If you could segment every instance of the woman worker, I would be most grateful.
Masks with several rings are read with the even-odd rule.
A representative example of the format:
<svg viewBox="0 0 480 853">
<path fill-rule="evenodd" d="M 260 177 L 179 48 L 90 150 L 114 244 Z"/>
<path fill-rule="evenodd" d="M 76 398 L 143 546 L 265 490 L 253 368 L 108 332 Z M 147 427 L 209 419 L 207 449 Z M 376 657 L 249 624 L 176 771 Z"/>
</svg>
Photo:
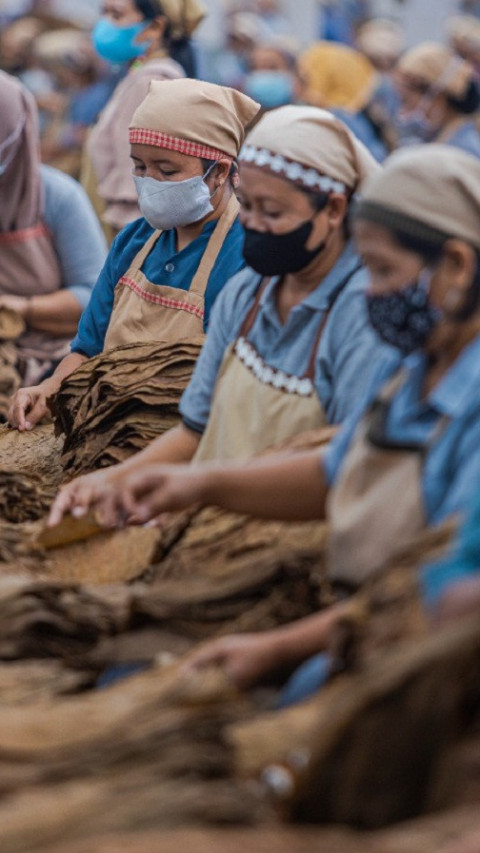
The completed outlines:
<svg viewBox="0 0 480 853">
<path fill-rule="evenodd" d="M 102 58 L 114 64 L 129 64 L 129 72 L 119 84 L 91 132 L 86 144 L 84 168 L 82 180 L 97 210 L 109 236 L 113 239 L 116 233 L 139 216 L 138 203 L 129 167 L 128 129 L 133 113 L 146 96 L 151 80 L 170 80 L 185 76 L 195 77 L 194 60 L 190 37 L 205 15 L 205 6 L 198 0 L 105 0 L 101 17 L 92 34 L 94 47 Z"/>
<path fill-rule="evenodd" d="M 145 216 L 125 228 L 115 240 L 80 323 L 69 353 L 52 375 L 37 386 L 22 389 L 13 397 L 8 417 L 10 423 L 21 430 L 32 428 L 47 412 L 46 398 L 56 393 L 63 379 L 87 359 L 107 349 L 131 342 L 172 341 L 202 337 L 212 304 L 226 281 L 245 265 L 242 256 L 243 233 L 238 218 L 238 203 L 234 194 L 231 173 L 244 136 L 244 128 L 256 114 L 259 105 L 237 91 L 194 80 L 181 79 L 173 81 L 152 81 L 149 93 L 134 115 L 130 130 L 131 152 L 140 207 Z"/>
<path fill-rule="evenodd" d="M 474 66 L 456 56 L 454 52 L 437 43 L 424 43 L 406 52 L 398 63 L 396 71 L 396 82 L 402 105 L 398 121 L 399 140 L 401 145 L 417 144 L 421 142 L 434 142 L 455 146 L 480 158 L 480 134 L 474 115 L 480 107 L 480 90 Z"/>
<path fill-rule="evenodd" d="M 86 306 L 106 255 L 105 242 L 93 210 L 84 192 L 74 180 L 54 169 L 40 164 L 39 156 L 38 113 L 33 97 L 19 81 L 0 71 L 0 305 L 14 309 L 26 321 L 26 330 L 18 341 L 18 368 L 26 385 L 38 381 L 67 353 L 82 311 Z"/>
<path fill-rule="evenodd" d="M 372 275 L 368 296 L 370 320 L 381 337 L 397 347 L 405 357 L 399 370 L 396 359 L 382 361 L 368 393 L 323 457 L 316 452 L 275 456 L 240 465 L 159 466 L 138 472 L 125 479 L 117 506 L 145 521 L 164 511 L 178 510 L 194 503 L 215 505 L 238 512 L 289 520 L 328 518 L 331 526 L 330 575 L 343 595 L 355 589 L 391 558 L 396 550 L 427 527 L 466 510 L 477 491 L 480 474 L 480 401 L 478 393 L 480 374 L 480 162 L 455 148 L 434 145 L 397 153 L 388 161 L 386 170 L 371 179 L 355 212 L 354 237 Z M 324 648 L 331 628 L 349 605 L 342 602 L 322 613 L 273 632 L 215 641 L 199 653 L 198 663 L 222 661 L 237 684 L 248 686 L 282 663 L 294 666 Z M 54 524 L 66 509 L 65 492 L 58 497 L 50 516 Z"/>
<path fill-rule="evenodd" d="M 364 147 L 337 118 L 318 108 L 289 106 L 267 113 L 253 129 L 240 155 L 241 220 L 245 229 L 244 255 L 249 265 L 228 284 L 216 302 L 206 340 L 191 381 L 181 403 L 182 422 L 126 463 L 76 480 L 63 495 L 63 507 L 85 506 L 120 495 L 122 479 L 132 470 L 158 463 L 209 459 L 246 458 L 305 430 L 342 421 L 366 391 L 371 369 L 385 349 L 368 324 L 365 301 L 366 274 L 348 238 L 346 221 L 352 196 L 379 167 Z"/>
</svg>

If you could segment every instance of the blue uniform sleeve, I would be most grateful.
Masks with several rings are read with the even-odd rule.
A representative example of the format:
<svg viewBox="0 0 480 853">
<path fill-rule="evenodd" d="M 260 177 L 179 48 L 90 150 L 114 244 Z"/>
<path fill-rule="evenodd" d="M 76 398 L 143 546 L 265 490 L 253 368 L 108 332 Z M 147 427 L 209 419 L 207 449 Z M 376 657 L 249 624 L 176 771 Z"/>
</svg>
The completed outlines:
<svg viewBox="0 0 480 853">
<path fill-rule="evenodd" d="M 82 308 L 86 307 L 107 254 L 106 241 L 95 213 L 86 194 L 80 185 L 69 176 L 48 167 L 42 167 L 42 177 L 45 193 L 45 206 L 44 213 L 45 223 L 51 232 L 55 249 L 59 259 L 62 272 L 63 286 L 75 295 Z"/>
<path fill-rule="evenodd" d="M 253 300 L 260 277 L 250 269 L 245 269 L 231 279 L 219 295 L 212 310 L 208 333 L 189 385 L 183 395 L 180 404 L 180 412 L 185 425 L 196 432 L 203 433 L 208 421 L 219 370 L 229 344 L 235 340 L 246 313 Z"/>
<path fill-rule="evenodd" d="M 131 239 L 138 226 L 138 220 L 123 229 L 113 242 L 105 263 L 93 290 L 90 300 L 81 317 L 76 336 L 73 340 L 71 346 L 72 352 L 79 352 L 89 357 L 97 355 L 103 350 L 105 337 L 113 307 L 115 287 L 121 277 L 127 270 L 138 248 L 135 241 Z"/>
<path fill-rule="evenodd" d="M 433 608 L 445 592 L 453 585 L 476 575 L 480 572 L 480 491 L 477 480 L 474 498 L 468 515 L 460 530 L 457 538 L 446 557 L 442 560 L 423 566 L 420 575 L 422 597 L 427 608 Z"/>
<path fill-rule="evenodd" d="M 373 376 L 378 370 L 379 362 L 387 359 L 397 366 L 400 362 L 400 353 L 382 342 L 369 323 L 366 307 L 365 288 L 367 281 L 365 270 L 361 270 L 355 276 L 333 305 L 324 333 L 325 345 L 319 348 L 317 371 L 318 376 L 323 378 L 321 395 L 330 424 L 343 423 L 365 397 L 371 385 Z"/>
</svg>

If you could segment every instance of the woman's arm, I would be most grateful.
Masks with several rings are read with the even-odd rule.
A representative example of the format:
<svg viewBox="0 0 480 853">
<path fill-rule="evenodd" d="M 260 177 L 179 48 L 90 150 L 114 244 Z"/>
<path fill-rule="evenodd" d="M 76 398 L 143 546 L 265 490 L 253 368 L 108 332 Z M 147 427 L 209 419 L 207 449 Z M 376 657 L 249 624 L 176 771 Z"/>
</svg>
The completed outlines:
<svg viewBox="0 0 480 853">
<path fill-rule="evenodd" d="M 246 465 L 154 465 L 145 463 L 136 472 L 112 480 L 112 469 L 74 481 L 62 489 L 53 505 L 49 520 L 50 526 L 59 523 L 64 514 L 69 512 L 78 517 L 93 509 L 97 511 L 100 522 L 108 526 L 120 525 L 133 516 L 139 523 L 146 522 L 164 512 L 185 509 L 197 503 L 217 506 L 230 511 L 254 515 L 266 519 L 297 521 L 321 519 L 325 517 L 325 505 L 328 486 L 319 451 L 310 451 L 305 453 L 283 454 L 251 462 Z M 98 489 L 99 479 L 104 488 Z"/>
<path fill-rule="evenodd" d="M 126 516 L 133 515 L 140 521 L 148 521 L 161 513 L 183 509 L 197 503 L 216 506 L 229 511 L 253 515 L 260 518 L 290 521 L 301 521 L 321 519 L 325 517 L 325 505 L 328 486 L 320 454 L 315 450 L 302 453 L 279 454 L 241 464 L 237 463 L 225 465 L 211 464 L 193 466 L 146 466 L 124 479 L 118 498 Z"/>
<path fill-rule="evenodd" d="M 64 289 L 50 294 L 34 296 L 24 300 L 24 304 L 20 308 L 20 312 L 30 328 L 48 333 L 53 337 L 64 338 L 73 337 L 76 332 L 78 323 L 83 309 L 76 296 L 68 290 Z"/>
<path fill-rule="evenodd" d="M 346 618 L 355 606 L 355 602 L 341 602 L 318 613 L 277 629 L 253 634 L 242 634 L 227 636 L 208 642 L 190 655 L 185 664 L 185 672 L 201 669 L 211 666 L 221 666 L 234 685 L 240 689 L 248 689 L 279 670 L 294 667 L 328 647 L 331 635 L 337 625 Z"/>
</svg>

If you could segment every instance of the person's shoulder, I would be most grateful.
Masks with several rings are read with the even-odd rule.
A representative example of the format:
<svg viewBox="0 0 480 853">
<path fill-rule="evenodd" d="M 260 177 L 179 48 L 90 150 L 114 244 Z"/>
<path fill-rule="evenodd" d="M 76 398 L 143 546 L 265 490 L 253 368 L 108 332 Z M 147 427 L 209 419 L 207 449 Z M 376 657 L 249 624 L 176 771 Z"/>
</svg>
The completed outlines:
<svg viewBox="0 0 480 853">
<path fill-rule="evenodd" d="M 245 267 L 229 279 L 223 288 L 217 299 L 218 309 L 227 314 L 231 314 L 237 318 L 243 316 L 244 312 L 254 298 L 262 281 L 262 277 L 249 267 Z"/>
<path fill-rule="evenodd" d="M 62 171 L 46 164 L 40 165 L 40 173 L 43 186 L 46 192 L 53 193 L 62 196 L 68 196 L 74 194 L 83 195 L 84 191 L 80 184 L 74 178 Z"/>
<path fill-rule="evenodd" d="M 61 218 L 73 212 L 83 213 L 87 210 L 93 212 L 87 194 L 81 185 L 72 177 L 53 167 L 44 164 L 40 165 L 40 174 L 44 195 L 44 215 L 46 223 L 51 228 L 60 224 Z"/>
<path fill-rule="evenodd" d="M 141 64 L 129 73 L 124 79 L 125 87 L 130 86 L 134 86 L 140 81 L 155 79 L 163 79 L 167 80 L 185 77 L 185 72 L 179 64 L 166 55 L 165 57 L 157 57 Z"/>
</svg>

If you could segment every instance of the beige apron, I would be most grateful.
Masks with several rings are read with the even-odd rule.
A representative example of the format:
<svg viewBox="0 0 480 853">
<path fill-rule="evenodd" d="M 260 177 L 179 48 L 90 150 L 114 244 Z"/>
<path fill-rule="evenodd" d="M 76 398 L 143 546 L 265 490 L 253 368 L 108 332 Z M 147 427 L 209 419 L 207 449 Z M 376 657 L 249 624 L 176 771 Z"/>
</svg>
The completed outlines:
<svg viewBox="0 0 480 853">
<path fill-rule="evenodd" d="M 327 515 L 330 525 L 329 560 L 329 576 L 332 581 L 354 588 L 365 581 L 390 560 L 401 547 L 423 531 L 427 524 L 421 487 L 423 463 L 427 452 L 438 439 L 448 424 L 448 418 L 442 418 L 427 445 L 399 445 L 390 443 L 383 437 L 388 405 L 405 381 L 405 373 L 401 369 L 387 384 L 359 426 L 340 472 L 338 481 L 332 489 L 327 502 Z"/>
<path fill-rule="evenodd" d="M 34 226 L 16 231 L 0 233 L 0 294 L 30 297 L 44 295 L 56 292 L 62 288 L 62 274 L 59 261 L 48 229 L 42 222 Z M 24 385 L 34 384 L 59 360 L 69 352 L 70 339 L 54 337 L 46 333 L 28 328 L 17 342 L 20 371 Z"/>
<path fill-rule="evenodd" d="M 335 301 L 358 268 L 341 283 L 320 325 L 311 352 L 308 368 L 304 376 L 300 378 L 268 366 L 247 338 L 259 312 L 262 295 L 269 282 L 268 278 L 259 289 L 254 303 L 243 323 L 237 338 L 226 350 L 217 379 L 208 423 L 194 458 L 194 462 L 213 460 L 242 459 L 249 458 L 293 436 L 327 424 L 326 414 L 316 392 L 314 383 L 315 367 L 318 346 L 331 309 Z"/>
<path fill-rule="evenodd" d="M 162 231 L 155 231 L 135 258 L 125 274 L 116 285 L 113 309 L 105 339 L 104 350 L 132 342 L 143 343 L 154 341 L 177 341 L 183 339 L 197 339 L 203 337 L 204 297 L 210 275 L 227 236 L 238 214 L 239 206 L 237 198 L 233 195 L 213 231 L 198 268 L 188 291 L 165 285 L 154 284 L 148 280 L 141 269 L 147 257 L 154 247 Z"/>
</svg>

